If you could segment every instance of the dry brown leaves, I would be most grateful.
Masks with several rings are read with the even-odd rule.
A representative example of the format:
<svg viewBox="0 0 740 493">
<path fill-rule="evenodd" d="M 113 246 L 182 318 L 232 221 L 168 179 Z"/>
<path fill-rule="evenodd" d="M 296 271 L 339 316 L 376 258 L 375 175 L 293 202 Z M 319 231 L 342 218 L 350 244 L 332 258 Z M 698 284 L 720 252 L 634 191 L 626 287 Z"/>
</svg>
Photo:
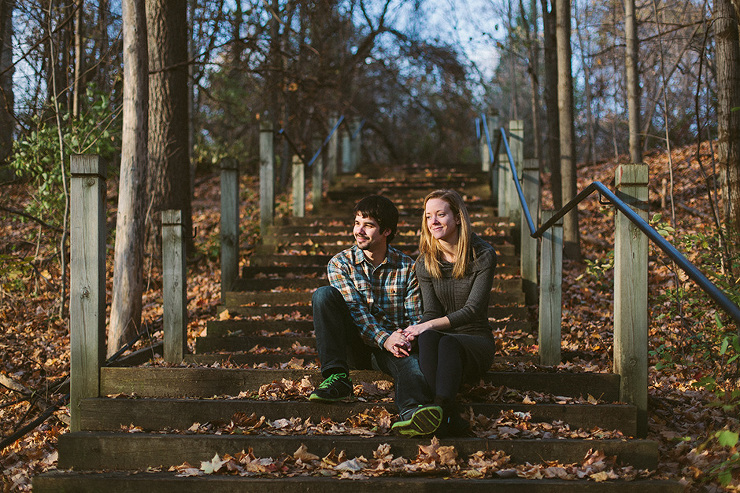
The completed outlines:
<svg viewBox="0 0 740 493">
<path fill-rule="evenodd" d="M 217 454 L 209 460 L 202 461 L 199 467 L 186 463 L 169 469 L 178 476 L 201 476 L 215 474 L 243 476 L 281 477 L 314 476 L 359 480 L 375 477 L 405 475 L 441 476 L 453 478 L 511 478 L 540 479 L 587 480 L 598 482 L 616 479 L 628 480 L 649 477 L 650 472 L 629 467 L 618 467 L 614 457 L 607 457 L 601 451 L 590 450 L 580 463 L 562 464 L 556 462 L 516 465 L 511 463 L 509 457 L 503 451 L 478 451 L 463 460 L 453 446 L 442 446 L 435 437 L 428 445 L 419 445 L 417 456 L 411 459 L 393 456 L 390 444 L 381 444 L 373 453 L 372 459 L 361 456 L 349 459 L 344 451 L 333 450 L 323 458 L 313 453 L 303 444 L 291 455 L 285 454 L 275 458 L 262 458 L 255 456 L 252 449 L 233 455 L 225 454 L 221 457 Z"/>
</svg>

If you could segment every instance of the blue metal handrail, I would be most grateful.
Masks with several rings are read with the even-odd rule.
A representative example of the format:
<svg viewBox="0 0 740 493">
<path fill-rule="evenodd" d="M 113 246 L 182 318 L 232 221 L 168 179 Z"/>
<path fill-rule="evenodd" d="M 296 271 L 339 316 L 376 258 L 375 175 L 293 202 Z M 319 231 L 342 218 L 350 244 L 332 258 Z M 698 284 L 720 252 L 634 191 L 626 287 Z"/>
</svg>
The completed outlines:
<svg viewBox="0 0 740 493">
<path fill-rule="evenodd" d="M 345 119 L 344 115 L 342 115 L 332 129 L 311 160 L 308 162 L 307 167 L 311 167 L 316 160 L 317 160 L 323 149 L 328 143 L 334 134 L 341 124 Z"/>
<path fill-rule="evenodd" d="M 508 158 L 513 180 L 517 190 L 518 197 L 530 231 L 530 237 L 539 238 L 553 225 L 593 192 L 597 191 L 611 203 L 642 231 L 702 289 L 728 313 L 735 321 L 740 332 L 740 307 L 734 303 L 691 262 L 648 223 L 623 201 L 599 181 L 595 181 L 578 194 L 560 209 L 547 221 L 538 228 L 535 227 L 520 185 L 510 148 L 506 136 L 505 129 L 501 128 L 496 140 L 498 149 L 499 145 L 503 142 Z M 489 152 L 493 152 L 489 140 L 488 144 Z"/>
</svg>

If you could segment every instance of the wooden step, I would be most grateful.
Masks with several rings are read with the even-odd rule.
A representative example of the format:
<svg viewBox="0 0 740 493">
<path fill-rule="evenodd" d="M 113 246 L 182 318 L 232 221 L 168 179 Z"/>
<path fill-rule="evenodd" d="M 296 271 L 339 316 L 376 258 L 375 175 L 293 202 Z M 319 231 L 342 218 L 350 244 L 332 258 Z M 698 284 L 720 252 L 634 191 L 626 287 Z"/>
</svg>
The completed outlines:
<svg viewBox="0 0 740 493">
<path fill-rule="evenodd" d="M 347 242 L 339 244 L 316 243 L 314 244 L 297 244 L 284 242 L 276 245 L 262 245 L 255 250 L 255 255 L 285 254 L 310 256 L 311 255 L 334 255 L 352 246 L 352 242 Z M 418 243 L 393 244 L 395 248 L 408 255 L 413 257 L 418 255 Z M 496 246 L 497 256 L 506 256 L 511 257 L 515 255 L 515 248 L 513 244 L 501 244 Z"/>
<path fill-rule="evenodd" d="M 236 413 L 255 414 L 270 420 L 296 418 L 309 419 L 318 424 L 325 417 L 337 422 L 342 422 L 369 409 L 381 406 L 394 415 L 397 411 L 395 403 L 363 402 L 359 401 L 333 404 L 316 403 L 306 400 L 278 401 L 246 399 L 125 399 L 96 398 L 80 401 L 80 426 L 83 431 L 117 431 L 123 426 L 133 425 L 148 431 L 171 429 L 185 431 L 195 423 L 229 422 Z M 532 404 L 500 403 L 473 403 L 464 407 L 471 407 L 476 416 L 480 414 L 495 419 L 505 410 L 529 414 L 531 423 L 562 421 L 572 428 L 589 430 L 598 427 L 604 430 L 619 430 L 627 436 L 634 436 L 636 432 L 636 407 L 622 404 L 569 404 L 565 405 L 545 403 Z"/>
<path fill-rule="evenodd" d="M 317 225 L 311 224 L 305 224 L 273 226 L 270 233 L 279 237 L 284 236 L 301 236 L 306 237 L 310 236 L 335 235 L 346 235 L 345 238 L 351 238 L 352 228 L 352 224 L 348 222 L 345 224 Z M 391 243 L 392 246 L 397 240 L 400 243 L 406 243 L 405 238 L 416 238 L 418 241 L 418 235 L 420 231 L 420 224 L 404 224 L 398 226 L 396 237 Z M 508 221 L 499 221 L 493 222 L 487 222 L 478 226 L 474 225 L 473 232 L 482 233 L 479 229 L 483 229 L 491 227 L 502 232 L 493 237 L 501 236 L 506 237 L 506 234 L 510 228 Z M 483 223 L 482 217 L 479 222 Z"/>
<path fill-rule="evenodd" d="M 129 470 L 144 470 L 150 467 L 167 467 L 181 465 L 184 461 L 194 465 L 211 458 L 215 455 L 234 454 L 251 449 L 257 457 L 276 457 L 283 453 L 291 453 L 308 441 L 309 452 L 323 457 L 333 451 L 344 451 L 350 457 L 364 456 L 371 457 L 380 444 L 389 444 L 395 456 L 416 457 L 419 445 L 428 445 L 431 440 L 389 436 L 373 436 L 363 437 L 332 435 L 301 436 L 297 435 L 234 435 L 102 432 L 82 431 L 59 435 L 59 469 L 92 470 L 108 469 Z M 631 440 L 615 439 L 600 440 L 576 439 L 541 439 L 535 440 L 515 439 L 450 438 L 439 440 L 442 445 L 454 447 L 463 458 L 478 451 L 500 450 L 511 456 L 511 461 L 516 464 L 537 463 L 556 460 L 565 463 L 579 462 L 590 450 L 597 449 L 609 456 L 616 456 L 619 462 L 643 469 L 656 469 L 658 456 L 658 445 L 656 441 L 635 439 Z"/>
<path fill-rule="evenodd" d="M 309 265 L 287 266 L 264 265 L 258 266 L 244 266 L 241 270 L 241 278 L 245 279 L 258 278 L 265 278 L 269 276 L 275 276 L 280 278 L 308 276 L 316 276 L 326 278 L 327 270 L 326 265 Z"/>
<path fill-rule="evenodd" d="M 229 292 L 231 297 L 226 300 L 228 304 L 220 306 L 216 311 L 220 312 L 227 309 L 232 315 L 247 316 L 245 317 L 265 315 L 273 316 L 278 315 L 294 315 L 305 316 L 312 315 L 312 307 L 306 304 L 261 306 L 257 305 L 253 305 L 254 301 L 247 298 L 243 298 L 237 295 L 237 293 Z M 488 316 L 496 320 L 509 319 L 527 320 L 528 315 L 528 309 L 524 306 L 504 306 L 496 305 L 489 307 Z M 291 294 L 290 299 L 294 299 Z M 492 298 L 492 302 L 497 301 Z"/>
<path fill-rule="evenodd" d="M 261 254 L 249 257 L 250 266 L 258 266 L 263 267 L 267 266 L 298 267 L 303 267 L 307 266 L 316 267 L 321 267 L 325 270 L 328 263 L 334 254 L 303 255 L 289 254 Z M 502 266 L 506 266 L 513 265 L 518 267 L 520 263 L 519 257 L 511 255 L 497 255 L 497 270 Z"/>
<path fill-rule="evenodd" d="M 315 387 L 323 380 L 318 370 L 287 370 L 203 368 L 130 367 L 102 367 L 101 372 L 101 395 L 112 395 L 121 393 L 146 397 L 184 397 L 207 398 L 217 395 L 235 396 L 244 391 L 257 391 L 261 385 L 284 379 L 300 380 L 307 375 Z M 619 375 L 610 373 L 575 373 L 542 371 L 538 372 L 488 372 L 481 378 L 484 382 L 496 387 L 505 387 L 524 391 L 545 392 L 553 395 L 585 398 L 590 395 L 606 402 L 615 402 L 619 400 Z M 352 370 L 349 375 L 355 383 L 391 380 L 390 376 L 377 371 Z"/>
<path fill-rule="evenodd" d="M 268 291 L 226 291 L 224 299 L 224 305 L 230 306 L 253 305 L 251 304 L 263 305 L 267 304 L 274 305 L 282 305 L 307 304 L 311 302 L 311 298 L 315 288 L 311 289 L 299 290 L 290 285 L 290 283 L 285 283 L 287 288 L 292 290 Z M 497 280 L 498 288 L 503 284 L 502 288 L 491 294 L 490 298 L 490 302 L 492 306 L 504 304 L 517 303 L 520 299 L 521 290 L 519 293 L 510 293 L 515 289 L 509 289 L 507 285 L 521 285 L 521 279 L 514 280 Z"/>
<path fill-rule="evenodd" d="M 308 492 L 345 493 L 349 486 L 354 493 L 377 493 L 381 491 L 403 491 L 411 493 L 447 493 L 461 489 L 471 493 L 612 493 L 681 493 L 686 489 L 677 481 L 656 480 L 616 481 L 597 482 L 584 480 L 577 481 L 551 479 L 540 481 L 525 479 L 457 479 L 446 477 L 367 477 L 360 481 L 349 482 L 335 477 L 283 477 L 276 479 L 261 477 L 248 477 L 214 475 L 195 477 L 177 477 L 175 472 L 150 472 L 138 474 L 115 472 L 93 474 L 70 471 L 55 471 L 33 478 L 33 492 L 38 493 L 100 493 L 139 493 L 145 491 L 155 491 L 159 493 L 253 493 L 303 493 Z"/>
<path fill-rule="evenodd" d="M 329 284 L 327 278 L 309 277 L 307 278 L 267 278 L 247 279 L 243 278 L 237 279 L 231 292 L 281 291 L 285 289 L 296 290 L 314 290 L 319 287 Z M 522 292 L 522 281 L 521 277 L 506 278 L 496 277 L 493 282 L 492 291 L 494 296 L 505 293 L 514 293 L 518 294 Z"/>
<path fill-rule="evenodd" d="M 236 335 L 245 335 L 257 332 L 266 331 L 276 333 L 287 330 L 298 333 L 309 333 L 314 330 L 313 324 L 312 320 L 290 321 L 277 320 L 271 321 L 232 320 L 214 321 L 212 320 L 207 322 L 207 337 L 220 337 Z"/>
<path fill-rule="evenodd" d="M 219 351 L 231 351 L 236 352 L 243 351 L 247 351 L 256 346 L 271 348 L 280 348 L 289 349 L 292 345 L 297 344 L 315 349 L 316 345 L 316 339 L 312 336 L 227 336 L 223 337 L 196 337 L 195 353 L 203 353 Z"/>
<path fill-rule="evenodd" d="M 272 333 L 279 333 L 287 330 L 292 332 L 303 333 L 309 332 L 313 330 L 313 321 L 309 319 L 303 320 L 261 320 L 231 319 L 233 320 L 213 321 L 207 321 L 207 337 L 218 337 L 234 335 L 246 335 L 266 331 Z M 507 317 L 500 319 L 489 318 L 489 323 L 494 330 L 502 329 L 506 329 L 510 331 L 519 330 L 530 332 L 533 325 L 529 320 L 512 320 Z"/>
<path fill-rule="evenodd" d="M 320 364 L 318 354 L 312 353 L 298 353 L 292 352 L 288 349 L 277 353 L 270 353 L 258 354 L 243 352 L 218 352 L 199 354 L 186 354 L 183 358 L 183 363 L 188 364 L 211 366 L 216 364 L 220 365 L 228 362 L 235 365 L 247 365 L 251 367 L 257 367 L 264 364 L 274 367 L 279 364 L 282 367 L 289 365 L 291 361 L 299 360 L 304 364 L 301 366 L 311 365 L 311 368 L 318 368 Z"/>
</svg>

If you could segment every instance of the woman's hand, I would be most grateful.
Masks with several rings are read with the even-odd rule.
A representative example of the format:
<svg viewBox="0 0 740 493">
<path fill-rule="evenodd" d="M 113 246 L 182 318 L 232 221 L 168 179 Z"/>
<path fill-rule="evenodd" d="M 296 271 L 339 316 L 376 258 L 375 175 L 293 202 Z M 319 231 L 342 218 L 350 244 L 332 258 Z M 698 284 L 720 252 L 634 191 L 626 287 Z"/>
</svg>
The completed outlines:
<svg viewBox="0 0 740 493">
<path fill-rule="evenodd" d="M 409 352 L 411 348 L 411 343 L 405 336 L 402 330 L 398 329 L 389 336 L 384 343 L 384 347 L 395 356 L 401 358 L 409 355 Z"/>
<path fill-rule="evenodd" d="M 423 332 L 429 329 L 425 324 L 415 324 L 417 325 L 412 325 L 403 330 L 403 334 L 408 341 L 412 341 L 416 338 Z"/>
</svg>

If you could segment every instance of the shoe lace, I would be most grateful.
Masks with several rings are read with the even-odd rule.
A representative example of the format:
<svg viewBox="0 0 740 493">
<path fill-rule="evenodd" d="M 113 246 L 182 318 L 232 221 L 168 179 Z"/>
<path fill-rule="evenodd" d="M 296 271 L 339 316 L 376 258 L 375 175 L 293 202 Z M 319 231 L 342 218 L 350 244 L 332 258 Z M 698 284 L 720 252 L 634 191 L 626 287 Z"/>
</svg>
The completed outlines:
<svg viewBox="0 0 740 493">
<path fill-rule="evenodd" d="M 337 381 L 341 379 L 346 378 L 346 374 L 342 373 L 335 373 L 326 378 L 319 386 L 320 389 L 325 389 L 329 387 L 335 383 Z"/>
</svg>

